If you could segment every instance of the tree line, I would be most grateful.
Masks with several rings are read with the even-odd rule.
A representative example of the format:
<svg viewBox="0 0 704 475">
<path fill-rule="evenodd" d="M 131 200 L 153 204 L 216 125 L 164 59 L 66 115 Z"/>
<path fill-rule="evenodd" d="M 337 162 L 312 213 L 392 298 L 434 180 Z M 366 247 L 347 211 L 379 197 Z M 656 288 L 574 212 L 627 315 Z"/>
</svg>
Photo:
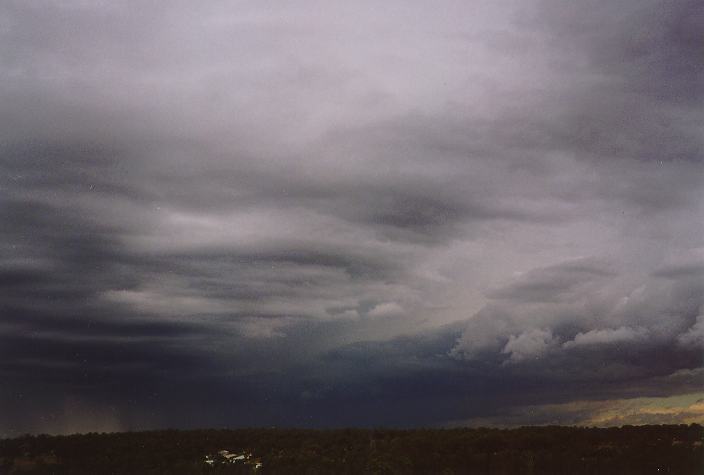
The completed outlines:
<svg viewBox="0 0 704 475">
<path fill-rule="evenodd" d="M 626 426 L 618 428 L 588 428 L 555 426 L 508 429 L 484 429 L 480 428 L 395 430 L 377 429 L 304 430 L 300 429 L 173 430 L 115 433 L 94 433 L 64 436 L 32 435 L 0 440 L 0 474 L 172 474 L 197 475 L 213 473 L 358 474 L 437 474 L 485 473 L 490 474 L 546 474 L 558 473 L 591 474 L 618 473 L 628 474 L 661 473 L 704 474 L 703 428 L 699 425 L 678 425 Z M 240 464 L 210 466 L 204 462 L 205 456 L 220 450 L 250 453 L 261 462 L 261 468 Z"/>
</svg>

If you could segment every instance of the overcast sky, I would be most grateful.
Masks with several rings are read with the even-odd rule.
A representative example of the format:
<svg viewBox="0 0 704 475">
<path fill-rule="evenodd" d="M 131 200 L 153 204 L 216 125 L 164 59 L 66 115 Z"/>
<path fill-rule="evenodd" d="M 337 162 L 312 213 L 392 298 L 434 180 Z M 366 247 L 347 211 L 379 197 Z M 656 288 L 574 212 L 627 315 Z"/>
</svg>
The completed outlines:
<svg viewBox="0 0 704 475">
<path fill-rule="evenodd" d="M 704 421 L 704 67 L 704 7 L 696 0 L 359 2 L 8 1 L 0 3 L 0 433 L 100 431 L 164 427 L 599 424 Z"/>
</svg>

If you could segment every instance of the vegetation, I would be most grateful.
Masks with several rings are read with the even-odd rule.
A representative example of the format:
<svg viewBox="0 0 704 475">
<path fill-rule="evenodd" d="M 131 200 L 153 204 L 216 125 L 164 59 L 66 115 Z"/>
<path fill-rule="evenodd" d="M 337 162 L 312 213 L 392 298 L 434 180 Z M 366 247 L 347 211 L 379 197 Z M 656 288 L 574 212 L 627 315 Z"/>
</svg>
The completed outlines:
<svg viewBox="0 0 704 475">
<path fill-rule="evenodd" d="M 462 473 L 513 474 L 539 474 L 556 473 L 589 474 L 704 473 L 703 428 L 695 424 L 662 426 L 626 426 L 619 428 L 531 427 L 508 430 L 490 429 L 363 430 L 359 429 L 326 430 L 262 429 L 180 431 L 175 430 L 62 436 L 39 435 L 0 440 L 0 474 L 203 474 L 216 473 L 354 474 L 367 473 L 449 474 Z M 205 456 L 222 450 L 249 454 L 262 465 L 231 463 L 207 464 Z"/>
</svg>

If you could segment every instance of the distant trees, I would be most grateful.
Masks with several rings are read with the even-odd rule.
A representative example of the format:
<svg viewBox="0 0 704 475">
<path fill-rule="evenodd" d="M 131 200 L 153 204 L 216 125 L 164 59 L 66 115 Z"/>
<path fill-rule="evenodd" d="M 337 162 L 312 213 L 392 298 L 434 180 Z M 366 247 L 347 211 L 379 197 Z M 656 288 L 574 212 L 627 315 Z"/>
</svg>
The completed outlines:
<svg viewBox="0 0 704 475">
<path fill-rule="evenodd" d="M 198 475 L 219 473 L 240 474 L 330 474 L 395 474 L 458 473 L 523 474 L 569 473 L 579 474 L 612 473 L 634 474 L 647 473 L 704 473 L 703 429 L 698 425 L 671 425 L 612 428 L 605 429 L 566 427 L 530 427 L 508 430 L 490 429 L 406 430 L 334 430 L 330 431 L 269 429 L 177 431 L 173 430 L 129 433 L 76 435 L 59 437 L 31 436 L 0 440 L 0 473 L 50 474 L 191 474 Z M 220 464 L 212 466 L 205 463 L 205 456 L 224 449 L 236 453 L 251 453 L 250 459 L 262 463 L 258 469 L 252 464 Z"/>
</svg>

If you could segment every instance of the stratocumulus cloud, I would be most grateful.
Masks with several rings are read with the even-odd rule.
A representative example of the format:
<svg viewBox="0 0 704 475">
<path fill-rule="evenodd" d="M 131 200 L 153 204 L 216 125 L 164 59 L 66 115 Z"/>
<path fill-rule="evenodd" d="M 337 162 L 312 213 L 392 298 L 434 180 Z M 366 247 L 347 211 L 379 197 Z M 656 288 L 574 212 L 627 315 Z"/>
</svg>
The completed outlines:
<svg viewBox="0 0 704 475">
<path fill-rule="evenodd" d="M 603 402 L 692 394 L 701 389 L 704 292 L 703 32 L 704 9 L 698 1 L 586 1 L 573 6 L 550 0 L 487 2 L 364 2 L 240 3 L 47 1 L 8 1 L 0 5 L 0 375 L 0 432 L 92 430 L 91 413 L 116 429 L 221 425 L 413 425 L 485 420 L 506 413 L 527 424 L 525 407 L 579 407 L 579 421 L 605 421 Z M 667 419 L 700 417 L 700 403 L 693 402 Z"/>
</svg>

